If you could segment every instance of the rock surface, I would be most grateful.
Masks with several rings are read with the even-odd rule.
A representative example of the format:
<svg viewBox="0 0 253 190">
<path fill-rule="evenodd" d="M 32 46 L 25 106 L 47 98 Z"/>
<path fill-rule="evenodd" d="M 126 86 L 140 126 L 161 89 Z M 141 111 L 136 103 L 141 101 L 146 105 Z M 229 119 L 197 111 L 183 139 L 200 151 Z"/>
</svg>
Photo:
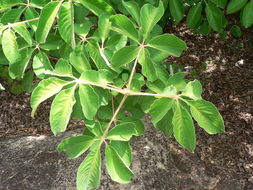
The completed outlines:
<svg viewBox="0 0 253 190">
<path fill-rule="evenodd" d="M 152 128 L 148 128 L 145 136 L 136 138 L 132 143 L 134 158 L 132 168 L 135 174 L 135 178 L 133 179 L 132 183 L 124 185 L 120 185 L 111 181 L 107 175 L 105 169 L 103 168 L 100 190 L 105 190 L 164 190 L 202 190 L 206 189 L 235 190 L 240 189 L 238 182 L 232 178 L 228 181 L 224 181 L 219 174 L 215 175 L 213 172 L 209 172 L 209 168 L 205 165 L 197 155 L 181 148 L 172 140 L 167 139 L 162 134 L 155 132 Z M 0 190 L 75 190 L 75 176 L 78 167 L 84 157 L 84 155 L 77 159 L 70 159 L 62 153 L 58 153 L 56 149 L 57 144 L 64 138 L 80 133 L 80 130 L 75 130 L 56 137 L 52 136 L 28 137 L 24 137 L 13 139 L 0 140 Z"/>
</svg>

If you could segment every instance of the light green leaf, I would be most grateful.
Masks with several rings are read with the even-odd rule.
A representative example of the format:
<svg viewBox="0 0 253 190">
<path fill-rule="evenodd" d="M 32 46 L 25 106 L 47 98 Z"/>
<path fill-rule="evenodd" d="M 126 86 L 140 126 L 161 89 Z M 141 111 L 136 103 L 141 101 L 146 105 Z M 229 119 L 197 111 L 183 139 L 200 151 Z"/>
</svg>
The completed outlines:
<svg viewBox="0 0 253 190">
<path fill-rule="evenodd" d="M 54 73 L 60 75 L 72 76 L 72 68 L 68 61 L 64 59 L 60 58 L 62 59 L 59 59 L 55 66 L 55 68 L 53 72 Z"/>
<path fill-rule="evenodd" d="M 11 64 L 9 68 L 9 73 L 11 77 L 11 78 L 15 79 L 15 78 L 19 79 L 23 78 L 24 74 L 25 71 L 27 67 L 30 60 L 31 56 L 33 52 L 33 50 L 31 49 L 25 49 L 21 51 L 20 50 L 21 56 L 21 57 L 20 61 L 16 62 Z"/>
<path fill-rule="evenodd" d="M 83 51 L 83 47 L 81 46 L 77 46 L 74 51 L 70 54 L 69 59 L 70 62 L 79 73 L 82 73 L 83 72 L 91 69 L 91 67 L 88 60 L 85 55 Z"/>
<path fill-rule="evenodd" d="M 189 11 L 188 13 L 186 22 L 188 27 L 192 29 L 196 27 L 201 19 L 202 18 L 202 14 L 201 16 L 203 5 L 202 7 L 202 2 L 200 2 L 197 4 L 192 6 Z"/>
<path fill-rule="evenodd" d="M 170 86 L 171 85 L 176 87 L 178 91 L 179 91 L 183 90 L 186 86 L 186 83 L 184 79 L 185 74 L 183 72 L 180 72 L 176 73 L 169 78 L 167 82 L 167 86 Z"/>
<path fill-rule="evenodd" d="M 116 15 L 112 16 L 111 16 L 110 20 L 112 21 L 112 29 L 117 32 L 130 38 L 138 42 L 139 38 L 139 35 L 137 30 L 131 20 L 127 17 L 123 15 L 119 14 Z"/>
<path fill-rule="evenodd" d="M 174 56 L 179 57 L 183 51 L 187 49 L 186 43 L 182 40 L 175 36 L 170 34 L 164 34 L 155 37 L 148 42 L 148 46 L 152 47 L 153 48 L 157 49 L 161 51 Z"/>
<path fill-rule="evenodd" d="M 110 71 L 101 69 L 101 70 L 98 71 L 94 70 L 90 70 L 83 72 L 80 78 L 82 80 L 98 83 L 103 84 L 112 83 L 113 81 L 113 76 L 111 72 Z"/>
<path fill-rule="evenodd" d="M 105 155 L 106 157 L 106 167 L 109 174 L 112 179 L 113 180 L 119 183 L 125 184 L 130 182 L 130 181 L 134 174 L 133 173 L 124 161 L 111 145 L 106 145 Z"/>
<path fill-rule="evenodd" d="M 184 92 L 182 94 L 183 96 L 187 96 L 193 99 L 194 100 L 202 99 L 201 97 L 202 91 L 202 87 L 201 83 L 197 80 L 196 80 L 189 82 L 186 86 Z"/>
<path fill-rule="evenodd" d="M 241 21 L 242 25 L 246 28 L 250 28 L 248 27 L 252 26 L 253 22 L 253 0 L 250 0 L 246 5 L 244 8 L 242 12 Z"/>
<path fill-rule="evenodd" d="M 75 39 L 74 22 L 74 15 L 73 10 L 74 12 L 73 6 L 71 2 L 64 2 L 61 7 L 59 13 L 58 26 L 59 32 L 62 38 L 66 43 L 70 44 L 73 49 L 75 48 Z"/>
<path fill-rule="evenodd" d="M 111 26 L 110 17 L 108 14 L 103 14 L 99 16 L 98 26 L 98 30 L 100 37 L 103 43 L 106 40 L 109 34 Z"/>
<path fill-rule="evenodd" d="M 203 128 L 204 130 L 210 134 L 214 134 L 224 132 L 225 128 L 223 119 L 222 118 L 222 117 L 215 106 L 211 103 L 207 101 L 203 100 L 199 100 L 195 101 L 188 101 L 191 107 L 191 112 L 194 119 L 198 122 L 199 126 Z"/>
<path fill-rule="evenodd" d="M 156 124 L 157 123 L 165 116 L 167 112 L 171 109 L 174 102 L 174 100 L 169 98 L 162 98 L 155 100 L 153 104 L 151 106 L 149 112 L 151 114 L 152 118 L 152 123 Z"/>
<path fill-rule="evenodd" d="M 32 7 L 28 7 L 25 12 L 25 19 L 28 20 L 34 19 L 39 17 L 39 15 L 37 11 L 33 8 Z M 33 20 L 35 21 L 32 21 L 28 23 L 27 24 L 34 30 L 32 31 L 36 31 L 38 23 L 38 20 Z"/>
<path fill-rule="evenodd" d="M 211 28 L 216 31 L 219 32 L 224 28 L 227 22 L 225 17 L 222 11 L 213 4 L 211 3 L 206 3 L 206 7 L 205 10 L 207 18 L 208 21 Z"/>
<path fill-rule="evenodd" d="M 131 165 L 132 161 L 132 156 L 131 147 L 129 142 L 119 141 L 111 141 L 110 145 L 111 145 L 118 154 L 123 161 L 125 162 L 128 167 Z"/>
<path fill-rule="evenodd" d="M 24 24 L 18 24 L 20 25 L 16 25 L 12 27 L 22 38 L 24 38 L 25 41 L 30 45 L 32 45 L 32 41 L 31 36 L 29 32 L 26 28 L 26 25 Z"/>
<path fill-rule="evenodd" d="M 141 9 L 140 17 L 140 21 L 144 35 L 144 39 L 146 39 L 153 28 L 158 22 L 162 17 L 164 13 L 164 7 L 162 2 L 160 0 L 158 7 L 155 7 L 150 4 L 145 4 Z"/>
<path fill-rule="evenodd" d="M 179 22 L 183 19 L 184 15 L 184 6 L 182 2 L 180 1 L 182 0 L 169 0 L 169 6 L 170 12 L 174 19 L 178 22 Z"/>
<path fill-rule="evenodd" d="M 23 7 L 19 7 L 19 8 L 12 9 L 5 11 L 1 18 L 1 23 L 5 25 L 10 24 L 8 23 L 13 23 L 18 21 L 23 11 Z"/>
<path fill-rule="evenodd" d="M 52 70 L 53 68 L 46 54 L 45 53 L 40 51 L 39 53 L 34 56 L 33 61 L 33 69 L 35 73 L 38 78 L 43 79 L 45 76 L 45 71 L 48 70 Z"/>
<path fill-rule="evenodd" d="M 176 111 L 174 114 L 172 121 L 174 127 L 173 130 L 174 136 L 179 143 L 180 144 L 185 147 L 193 151 L 195 149 L 196 145 L 196 141 L 195 130 L 194 126 L 193 121 L 190 114 L 189 113 L 182 105 L 178 104 L 177 107 Z"/>
<path fill-rule="evenodd" d="M 227 14 L 232 14 L 240 10 L 248 1 L 249 0 L 230 0 L 227 7 Z"/>
<path fill-rule="evenodd" d="M 112 7 L 103 0 L 79 0 L 81 4 L 82 4 L 88 9 L 94 13 L 94 14 L 98 16 L 104 13 L 107 13 L 111 15 L 116 13 L 115 12 Z"/>
<path fill-rule="evenodd" d="M 131 62 L 137 57 L 139 51 L 139 47 L 135 46 L 127 46 L 125 47 L 124 47 L 119 50 L 113 55 L 112 60 L 112 65 L 117 68 L 118 68 Z"/>
<path fill-rule="evenodd" d="M 63 90 L 58 94 L 57 94 L 52 103 L 50 113 L 50 124 L 52 132 L 56 135 L 57 134 L 66 130 L 72 111 L 72 109 L 76 101 L 75 100 L 74 94 L 76 86 Z"/>
<path fill-rule="evenodd" d="M 10 29 L 6 29 L 3 33 L 2 40 L 2 45 L 3 51 L 6 57 L 10 63 L 12 63 L 16 62 L 20 59 L 20 55 L 17 42 L 16 41 L 16 37 L 13 31 L 9 28 Z"/>
<path fill-rule="evenodd" d="M 123 0 L 122 3 L 125 8 L 129 13 L 135 20 L 139 25 L 140 23 L 140 14 L 141 10 L 138 3 L 135 1 L 125 1 Z"/>
<path fill-rule="evenodd" d="M 139 136 L 144 134 L 145 128 L 143 122 L 139 119 L 137 119 L 133 117 L 127 117 L 120 120 L 120 122 L 124 123 L 128 122 L 130 123 L 134 123 L 135 125 L 135 129 L 137 133 L 136 132 L 135 136 Z"/>
<path fill-rule="evenodd" d="M 88 136 L 76 136 L 74 137 L 70 137 L 63 140 L 58 146 L 58 151 L 60 152 L 64 152 L 71 158 L 76 158 L 80 156 L 82 154 L 89 149 L 89 147 L 93 144 L 95 140 L 92 137 Z"/>
<path fill-rule="evenodd" d="M 88 154 L 85 159 L 81 164 L 78 169 L 77 174 L 77 190 L 90 190 L 90 189 L 98 187 L 100 182 L 101 172 L 101 159 L 100 148 L 97 148 Z"/>
<path fill-rule="evenodd" d="M 54 22 L 56 16 L 61 6 L 61 2 L 57 1 L 56 1 L 48 3 L 42 10 L 39 19 L 38 27 L 35 34 L 36 40 L 40 43 L 45 43 L 49 32 Z"/>
<path fill-rule="evenodd" d="M 160 131 L 164 132 L 167 137 L 171 137 L 173 133 L 173 126 L 172 122 L 173 114 L 174 114 L 172 110 L 173 109 L 170 109 L 159 122 L 155 123 L 154 124 L 155 128 Z"/>
<path fill-rule="evenodd" d="M 142 67 L 142 71 L 143 75 L 147 77 L 148 80 L 152 82 L 156 80 L 157 79 L 157 75 L 154 63 L 152 61 L 148 50 L 147 49 L 143 49 L 140 54 L 139 59 L 140 64 L 141 62 Z"/>
<path fill-rule="evenodd" d="M 98 109 L 100 105 L 99 104 L 99 99 L 98 95 L 91 86 L 80 84 L 79 85 L 79 94 L 81 102 L 81 104 L 84 116 L 89 120 L 93 120 L 95 115 L 96 115 Z"/>
<path fill-rule="evenodd" d="M 136 134 L 135 125 L 136 124 L 132 123 L 126 122 L 127 123 L 122 123 L 116 126 L 109 131 L 106 137 L 106 139 L 120 141 L 128 141 L 130 140 L 132 136 Z"/>
<path fill-rule="evenodd" d="M 34 90 L 31 96 L 31 100 L 30 102 L 32 109 L 32 117 L 34 117 L 35 112 L 40 103 L 44 101 L 54 95 L 58 93 L 65 85 L 69 84 L 69 82 L 53 77 L 46 79 L 41 81 L 38 85 Z"/>
</svg>

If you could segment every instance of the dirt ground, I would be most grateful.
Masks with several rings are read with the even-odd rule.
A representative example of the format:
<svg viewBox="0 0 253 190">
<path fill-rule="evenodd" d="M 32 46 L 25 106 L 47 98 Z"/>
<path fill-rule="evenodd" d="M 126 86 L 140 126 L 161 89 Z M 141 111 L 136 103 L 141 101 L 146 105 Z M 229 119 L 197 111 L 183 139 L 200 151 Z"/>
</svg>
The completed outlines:
<svg viewBox="0 0 253 190">
<path fill-rule="evenodd" d="M 187 42 L 188 49 L 180 58 L 169 58 L 168 61 L 186 66 L 192 70 L 197 71 L 193 76 L 189 75 L 190 78 L 197 78 L 202 82 L 204 91 L 203 98 L 212 102 L 218 107 L 224 119 L 226 127 L 226 133 L 212 136 L 207 134 L 202 130 L 197 127 L 197 147 L 196 152 L 198 156 L 210 169 L 210 175 L 220 175 L 222 180 L 226 180 L 229 176 L 233 175 L 234 179 L 239 181 L 241 185 L 241 189 L 253 189 L 253 31 L 244 31 L 242 38 L 234 38 L 229 34 L 226 38 L 221 40 L 217 34 L 212 34 L 208 36 L 203 36 L 194 34 L 190 31 L 183 24 L 179 27 L 169 27 L 168 32 L 173 33 Z M 41 106 L 35 119 L 30 118 L 31 110 L 29 104 L 30 94 L 13 95 L 6 91 L 0 91 L 0 138 L 11 138 L 19 136 L 36 135 L 51 135 L 48 121 L 50 104 L 45 103 Z M 83 123 L 76 121 L 71 121 L 70 129 L 76 128 Z M 145 135 L 152 136 L 152 131 Z M 204 64 L 206 68 L 202 68 Z"/>
</svg>

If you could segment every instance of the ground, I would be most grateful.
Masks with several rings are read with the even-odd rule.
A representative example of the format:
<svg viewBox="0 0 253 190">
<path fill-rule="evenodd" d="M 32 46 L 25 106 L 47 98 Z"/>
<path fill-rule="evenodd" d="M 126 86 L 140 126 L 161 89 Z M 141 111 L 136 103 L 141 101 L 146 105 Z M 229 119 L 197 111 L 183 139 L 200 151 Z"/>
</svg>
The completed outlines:
<svg viewBox="0 0 253 190">
<path fill-rule="evenodd" d="M 229 34 L 226 38 L 221 40 L 217 34 L 212 34 L 208 36 L 203 36 L 194 34 L 190 31 L 183 24 L 178 27 L 168 27 L 168 32 L 173 33 L 186 41 L 188 49 L 181 57 L 177 58 L 168 57 L 168 61 L 176 63 L 197 71 L 195 75 L 188 74 L 188 78 L 197 78 L 202 82 L 204 91 L 203 98 L 212 102 L 216 105 L 224 118 L 226 129 L 226 133 L 215 135 L 209 135 L 197 127 L 197 147 L 194 154 L 190 153 L 183 149 L 172 139 L 167 140 L 163 135 L 156 131 L 149 125 L 146 135 L 135 140 L 133 148 L 138 155 L 139 162 L 144 164 L 140 164 L 141 169 L 144 173 L 141 181 L 147 183 L 146 186 L 150 189 L 171 189 L 168 187 L 174 183 L 169 179 L 178 173 L 168 173 L 172 166 L 168 162 L 173 164 L 187 176 L 189 164 L 193 164 L 193 161 L 200 162 L 200 166 L 205 168 L 205 175 L 213 176 L 214 181 L 208 183 L 207 189 L 242 189 L 248 190 L 253 189 L 253 78 L 253 33 L 245 30 L 243 36 L 238 39 L 233 37 Z M 41 106 L 35 119 L 30 118 L 31 109 L 29 105 L 30 94 L 13 95 L 3 90 L 0 94 L 0 136 L 1 140 L 25 136 L 51 135 L 48 120 L 50 104 L 46 103 Z M 175 185 L 175 189 L 191 189 L 191 184 L 198 181 L 187 181 L 187 177 L 181 181 L 183 185 L 188 183 L 188 187 Z M 76 121 L 71 121 L 70 129 L 78 128 L 83 123 Z M 159 151 L 152 150 L 146 151 L 150 147 L 155 147 L 160 146 Z M 166 160 L 166 154 L 168 150 L 170 160 Z M 157 162 L 156 169 L 149 167 L 154 166 L 154 161 Z M 188 158 L 182 161 L 178 157 L 180 156 Z M 134 179 L 134 184 L 138 184 L 138 179 Z M 159 158 L 154 158 L 159 153 L 161 154 Z M 203 65 L 206 65 L 206 69 L 203 69 Z M 147 142 L 151 142 L 149 147 Z M 102 181 L 103 185 L 107 182 Z M 149 176 L 153 176 L 152 180 Z M 230 184 L 234 185 L 229 187 Z"/>
</svg>

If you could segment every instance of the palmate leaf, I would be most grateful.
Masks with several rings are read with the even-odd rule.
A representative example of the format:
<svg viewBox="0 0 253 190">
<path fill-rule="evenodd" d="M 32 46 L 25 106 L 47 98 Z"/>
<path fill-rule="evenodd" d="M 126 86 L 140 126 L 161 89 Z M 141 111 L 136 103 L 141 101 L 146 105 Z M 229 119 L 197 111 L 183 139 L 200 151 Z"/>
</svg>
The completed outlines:
<svg viewBox="0 0 253 190">
<path fill-rule="evenodd" d="M 250 0 L 246 5 L 244 8 L 242 12 L 241 21 L 242 25 L 246 28 L 250 28 L 248 27 L 252 26 L 253 22 L 253 0 Z"/>
<path fill-rule="evenodd" d="M 9 10 L 5 12 L 1 18 L 1 23 L 7 25 L 9 23 L 13 23 L 18 21 L 23 11 L 23 9 L 21 6 L 20 8 L 12 9 Z"/>
<path fill-rule="evenodd" d="M 16 25 L 12 27 L 29 45 L 32 45 L 32 39 L 30 34 L 28 30 L 27 29 L 25 24 L 18 24 L 20 25 Z"/>
<path fill-rule="evenodd" d="M 110 20 L 112 21 L 112 30 L 113 30 L 123 35 L 125 35 L 130 38 L 138 42 L 139 38 L 139 36 L 138 32 L 133 23 L 129 18 L 123 15 L 119 14 L 111 16 Z"/>
<path fill-rule="evenodd" d="M 76 182 L 77 186 L 77 190 L 90 190 L 90 189 L 98 187 L 100 182 L 101 170 L 101 159 L 100 148 L 96 148 L 98 149 L 95 149 L 87 155 L 85 159 L 81 164 L 78 169 L 77 174 L 77 180 Z"/>
<path fill-rule="evenodd" d="M 52 70 L 53 68 L 49 60 L 47 55 L 46 54 L 46 53 L 40 51 L 39 53 L 34 56 L 33 61 L 33 66 L 32 64 L 34 72 L 38 78 L 43 79 L 45 76 L 45 71 L 48 70 Z"/>
<path fill-rule="evenodd" d="M 131 62 L 137 57 L 139 51 L 139 47 L 137 46 L 127 46 L 125 47 L 124 47 L 119 50 L 113 55 L 112 60 L 112 65 L 116 68 L 118 68 Z"/>
<path fill-rule="evenodd" d="M 40 17 L 39 16 L 38 12 L 33 8 L 32 7 L 28 7 L 25 12 L 25 18 L 26 20 L 30 20 L 36 18 Z M 26 24 L 29 26 L 34 30 L 32 31 L 36 31 L 38 22 L 38 20 L 34 20 L 36 21 L 32 21 Z"/>
<path fill-rule="evenodd" d="M 194 119 L 198 122 L 199 126 L 203 128 L 206 132 L 210 134 L 214 134 L 224 132 L 225 129 L 224 122 L 220 114 L 215 106 L 211 103 L 207 101 L 203 100 L 198 100 L 194 101 L 188 101 L 189 104 L 191 108 L 191 112 Z"/>
<path fill-rule="evenodd" d="M 174 114 L 172 110 L 173 109 L 170 109 L 159 122 L 155 123 L 154 124 L 155 128 L 163 132 L 164 132 L 164 133 L 167 137 L 171 137 L 173 133 L 173 126 L 172 122 L 173 114 Z"/>
<path fill-rule="evenodd" d="M 106 139 L 118 141 L 128 141 L 130 140 L 132 136 L 136 134 L 135 125 L 136 124 L 132 123 L 126 122 L 127 123 L 122 123 L 116 126 L 109 131 L 106 137 Z"/>
<path fill-rule="evenodd" d="M 111 24 L 110 20 L 110 16 L 107 14 L 103 14 L 99 16 L 98 26 L 98 30 L 100 37 L 103 43 L 106 40 L 109 35 Z"/>
<path fill-rule="evenodd" d="M 198 80 L 194 80 L 194 81 L 189 82 L 186 86 L 183 93 L 182 94 L 183 96 L 187 96 L 193 99 L 194 100 L 202 99 L 201 98 L 202 90 L 202 86 L 200 82 Z"/>
<path fill-rule="evenodd" d="M 224 8 L 226 7 L 228 0 L 211 0 L 217 7 Z"/>
<path fill-rule="evenodd" d="M 118 154 L 123 161 L 125 162 L 128 167 L 131 165 L 132 161 L 132 156 L 131 147 L 129 142 L 119 141 L 111 141 L 110 144 Z"/>
<path fill-rule="evenodd" d="M 93 87 L 92 87 L 88 85 L 79 84 L 79 92 L 80 100 L 84 116 L 89 120 L 93 120 L 93 119 L 97 112 L 99 107 L 100 107 L 98 94 L 94 91 Z"/>
<path fill-rule="evenodd" d="M 2 45 L 3 51 L 6 57 L 10 63 L 12 63 L 16 62 L 20 59 L 20 55 L 17 42 L 16 39 L 16 37 L 13 31 L 9 28 L 10 29 L 6 29 L 3 33 L 2 40 Z"/>
<path fill-rule="evenodd" d="M 60 58 L 62 59 L 59 59 L 55 66 L 55 70 L 54 68 L 53 73 L 56 73 L 54 74 L 58 75 L 72 76 L 72 68 L 71 66 L 67 60 Z"/>
<path fill-rule="evenodd" d="M 52 103 L 50 113 L 50 124 L 52 132 L 56 135 L 57 134 L 66 130 L 72 111 L 72 109 L 76 101 L 75 100 L 74 94 L 76 87 L 75 85 L 74 87 L 73 87 L 63 90 L 58 94 L 57 94 Z"/>
<path fill-rule="evenodd" d="M 169 7 L 171 14 L 176 21 L 179 22 L 183 19 L 184 15 L 184 6 L 182 2 L 180 1 L 182 0 L 169 0 Z"/>
<path fill-rule="evenodd" d="M 177 56 L 177 57 L 180 56 L 183 51 L 187 49 L 186 43 L 182 40 L 175 36 L 170 34 L 164 34 L 157 36 L 153 38 L 149 41 L 147 45 L 153 48 L 157 49 L 166 53 L 170 55 Z"/>
<path fill-rule="evenodd" d="M 140 21 L 144 35 L 144 39 L 146 39 L 153 28 L 162 17 L 164 13 L 164 7 L 162 2 L 160 0 L 159 6 L 157 7 L 155 7 L 149 4 L 145 4 L 141 9 L 140 17 Z"/>
<path fill-rule="evenodd" d="M 108 13 L 110 15 L 114 14 L 115 12 L 112 7 L 103 0 L 79 0 L 81 4 L 85 6 L 85 7 L 91 11 L 96 15 L 98 16 L 104 13 Z"/>
<path fill-rule="evenodd" d="M 93 144 L 95 140 L 92 137 L 88 136 L 76 136 L 74 137 L 70 137 L 63 140 L 58 146 L 58 151 L 60 152 L 64 152 L 71 158 L 76 158 L 80 156 L 82 154 L 89 149 L 89 147 Z"/>
<path fill-rule="evenodd" d="M 37 29 L 35 34 L 36 40 L 40 43 L 45 43 L 49 32 L 52 26 L 56 16 L 61 6 L 61 2 L 57 1 L 55 1 L 47 4 L 42 10 L 40 15 Z"/>
<path fill-rule="evenodd" d="M 200 2 L 197 4 L 192 6 L 188 13 L 186 22 L 188 27 L 192 29 L 196 27 L 201 19 L 202 17 L 201 12 L 202 14 L 203 5 L 202 7 L 202 2 Z"/>
<path fill-rule="evenodd" d="M 66 3 L 63 3 L 60 9 L 59 13 L 58 26 L 59 32 L 61 36 L 66 43 L 70 44 L 73 49 L 75 48 L 75 39 L 74 22 L 74 15 L 73 11 L 74 11 L 72 3 L 68 2 L 64 2 Z"/>
<path fill-rule="evenodd" d="M 179 144 L 188 149 L 193 151 L 195 149 L 196 145 L 196 141 L 195 130 L 194 126 L 193 121 L 190 114 L 189 113 L 182 105 L 178 104 L 176 110 L 172 119 L 173 127 L 174 125 L 173 132 L 174 136 Z"/>
<path fill-rule="evenodd" d="M 69 82 L 53 77 L 46 79 L 41 81 L 32 93 L 30 102 L 32 109 L 32 117 L 34 117 L 35 112 L 40 103 L 46 100 L 52 96 L 58 93 L 65 85 L 69 84 Z"/>
<path fill-rule="evenodd" d="M 240 10 L 248 1 L 249 0 L 230 0 L 229 4 L 228 2 L 227 10 L 227 14 L 232 14 Z"/>
<path fill-rule="evenodd" d="M 133 173 L 124 161 L 111 145 L 106 145 L 105 155 L 106 159 L 106 167 L 109 174 L 112 179 L 113 180 L 119 183 L 125 184 L 130 182 L 130 181 L 134 174 Z"/>
<path fill-rule="evenodd" d="M 135 20 L 140 26 L 140 14 L 141 10 L 138 3 L 135 1 L 125 1 L 123 0 L 122 3 L 125 8 L 129 13 Z"/>
</svg>

